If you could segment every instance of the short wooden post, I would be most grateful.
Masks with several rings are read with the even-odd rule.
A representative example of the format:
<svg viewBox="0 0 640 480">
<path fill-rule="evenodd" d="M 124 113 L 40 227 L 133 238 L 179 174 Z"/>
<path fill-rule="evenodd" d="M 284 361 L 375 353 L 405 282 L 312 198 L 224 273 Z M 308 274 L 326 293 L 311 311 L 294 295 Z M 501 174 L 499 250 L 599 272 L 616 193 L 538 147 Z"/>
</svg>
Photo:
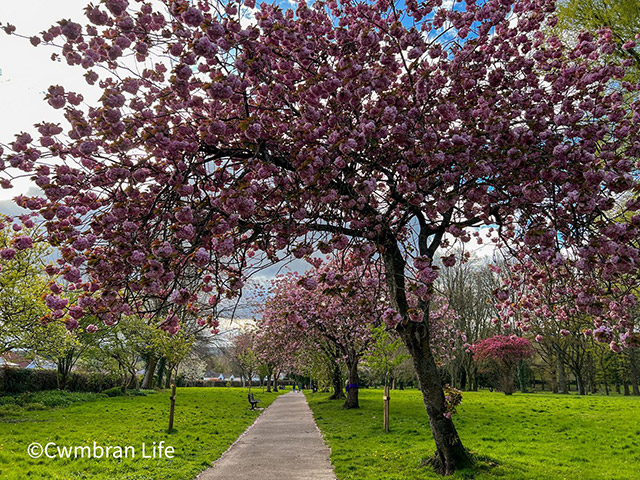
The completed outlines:
<svg viewBox="0 0 640 480">
<path fill-rule="evenodd" d="M 173 429 L 174 419 L 175 402 L 176 392 L 176 385 L 172 383 L 171 387 L 172 391 L 171 390 L 170 403 L 170 409 L 169 426 L 168 430 L 170 431 Z"/>
<path fill-rule="evenodd" d="M 386 432 L 390 432 L 389 421 L 390 411 L 389 409 L 390 405 L 389 386 L 385 386 L 384 390 L 384 394 L 383 398 L 384 402 L 384 428 Z"/>
</svg>

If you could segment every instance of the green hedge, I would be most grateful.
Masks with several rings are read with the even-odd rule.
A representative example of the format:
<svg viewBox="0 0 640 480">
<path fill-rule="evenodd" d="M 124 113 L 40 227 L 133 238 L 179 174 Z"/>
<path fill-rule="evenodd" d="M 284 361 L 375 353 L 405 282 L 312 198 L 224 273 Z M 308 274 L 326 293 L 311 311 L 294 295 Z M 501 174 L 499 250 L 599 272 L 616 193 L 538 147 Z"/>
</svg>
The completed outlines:
<svg viewBox="0 0 640 480">
<path fill-rule="evenodd" d="M 0 393 L 13 393 L 36 392 L 46 390 L 54 390 L 58 388 L 58 376 L 57 371 L 49 370 L 37 370 L 14 368 L 6 368 L 0 368 Z M 65 389 L 69 391 L 78 392 L 88 392 L 99 393 L 103 391 L 120 385 L 121 381 L 120 377 L 96 373 L 86 374 L 74 372 L 69 375 Z"/>
</svg>

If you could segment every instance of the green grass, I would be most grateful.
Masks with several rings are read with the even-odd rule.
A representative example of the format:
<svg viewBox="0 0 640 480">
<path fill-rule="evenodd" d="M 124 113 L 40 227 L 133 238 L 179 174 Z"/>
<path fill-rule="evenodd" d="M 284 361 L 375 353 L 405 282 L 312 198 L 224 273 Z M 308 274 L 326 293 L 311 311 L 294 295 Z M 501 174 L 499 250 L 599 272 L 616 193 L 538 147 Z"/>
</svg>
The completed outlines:
<svg viewBox="0 0 640 480">
<path fill-rule="evenodd" d="M 260 412 L 249 410 L 246 388 L 177 388 L 174 431 L 168 434 L 169 391 L 164 391 L 154 394 L 108 398 L 94 394 L 66 394 L 62 392 L 44 392 L 33 394 L 30 401 L 14 397 L 0 397 L 0 479 L 42 479 L 90 479 L 147 480 L 192 479 L 219 457 L 256 418 Z M 75 446 L 93 446 L 94 441 L 103 446 L 134 446 L 136 458 L 79 458 L 29 458 L 27 448 L 33 441 L 44 445 L 51 441 L 60 447 Z M 175 447 L 175 458 L 141 458 L 141 444 L 146 442 L 148 454 L 154 442 Z M 277 397 L 277 393 L 265 394 L 254 388 L 261 407 L 267 407 Z M 70 405 L 65 407 L 50 408 L 45 405 L 45 400 L 54 405 Z"/>
<path fill-rule="evenodd" d="M 478 460 L 475 471 L 461 472 L 449 478 L 504 479 L 628 479 L 640 479 L 640 397 L 568 396 L 545 394 L 516 394 L 510 397 L 497 392 L 465 392 L 462 404 L 453 418 L 462 440 Z M 419 467 L 421 461 L 431 455 L 435 448 L 420 394 L 416 391 L 391 391 L 391 433 L 385 434 L 382 425 L 382 390 L 364 390 L 360 392 L 361 409 L 357 410 L 343 410 L 341 401 L 328 401 L 326 393 L 306 394 L 319 427 L 332 451 L 331 459 L 339 480 L 415 480 L 440 478 L 427 467 Z"/>
</svg>

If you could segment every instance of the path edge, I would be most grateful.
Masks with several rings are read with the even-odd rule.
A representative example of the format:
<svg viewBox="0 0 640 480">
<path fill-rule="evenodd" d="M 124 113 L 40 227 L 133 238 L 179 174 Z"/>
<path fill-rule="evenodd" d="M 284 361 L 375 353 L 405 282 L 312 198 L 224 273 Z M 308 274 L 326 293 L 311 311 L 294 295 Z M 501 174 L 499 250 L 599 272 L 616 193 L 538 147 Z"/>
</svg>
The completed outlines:
<svg viewBox="0 0 640 480">
<path fill-rule="evenodd" d="M 329 458 L 329 462 L 332 470 L 334 474 L 335 479 L 338 480 L 338 478 L 335 472 L 335 466 L 331 458 L 333 451 L 328 443 L 324 433 L 319 426 L 316 418 L 315 413 L 311 407 L 310 407 L 308 399 L 304 393 L 305 392 L 301 392 L 305 395 L 305 400 L 309 409 L 311 412 L 315 427 L 318 431 L 323 442 L 325 446 L 330 452 Z"/>
<path fill-rule="evenodd" d="M 207 467 L 205 469 L 198 473 L 194 480 L 199 480 L 201 477 L 201 475 L 210 469 L 215 467 L 216 464 L 227 455 L 230 450 L 240 441 L 255 424 L 258 420 L 264 413 L 280 396 L 280 394 L 267 408 L 263 408 L 262 412 L 255 418 L 253 423 L 248 426 L 236 439 L 224 452 Z"/>
<path fill-rule="evenodd" d="M 315 427 L 318 431 L 323 442 L 325 446 L 329 451 L 329 461 L 335 480 L 338 480 L 337 474 L 335 472 L 335 466 L 332 460 L 333 451 L 328 443 L 324 433 L 319 426 L 316 418 L 315 413 L 309 404 L 309 401 L 304 392 L 300 392 L 305 395 L 305 399 L 307 406 L 311 412 Z"/>
</svg>

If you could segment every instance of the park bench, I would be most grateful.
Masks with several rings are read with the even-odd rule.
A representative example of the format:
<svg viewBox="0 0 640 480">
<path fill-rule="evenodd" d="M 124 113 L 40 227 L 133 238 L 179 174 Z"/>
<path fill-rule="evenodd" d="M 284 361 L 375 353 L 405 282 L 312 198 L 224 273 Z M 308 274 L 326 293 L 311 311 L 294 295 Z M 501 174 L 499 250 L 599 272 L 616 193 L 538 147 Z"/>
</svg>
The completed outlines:
<svg viewBox="0 0 640 480">
<path fill-rule="evenodd" d="M 248 400 L 251 406 L 251 410 L 254 410 L 259 402 L 261 401 L 257 399 L 256 399 L 252 393 L 249 393 L 248 396 Z"/>
</svg>

